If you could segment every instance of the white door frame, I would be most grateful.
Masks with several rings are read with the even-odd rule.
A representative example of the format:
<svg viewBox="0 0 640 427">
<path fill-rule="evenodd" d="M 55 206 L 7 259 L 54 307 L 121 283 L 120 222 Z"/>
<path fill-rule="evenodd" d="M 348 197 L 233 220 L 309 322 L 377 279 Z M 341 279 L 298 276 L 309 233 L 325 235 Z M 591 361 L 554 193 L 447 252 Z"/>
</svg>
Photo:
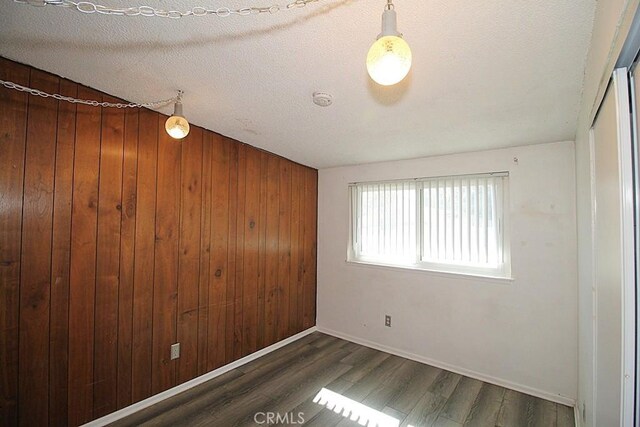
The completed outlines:
<svg viewBox="0 0 640 427">
<path fill-rule="evenodd" d="M 621 371 L 619 372 L 621 385 L 620 422 L 621 427 L 635 427 L 636 349 L 636 302 L 635 269 L 636 265 L 634 215 L 634 194 L 633 153 L 632 116 L 636 107 L 631 104 L 630 94 L 633 90 L 627 67 L 614 69 L 609 89 L 615 98 L 616 111 L 617 143 L 619 174 L 618 180 L 620 195 L 620 232 L 621 258 L 620 265 L 622 282 L 620 323 L 621 327 Z M 598 358 L 597 331 L 598 325 L 597 308 L 598 292 L 594 281 L 592 305 L 593 311 L 593 419 L 596 420 L 598 393 L 597 374 Z M 593 125 L 589 137 L 590 153 L 592 211 L 592 232 L 594 233 L 597 214 L 597 203 L 595 191 L 596 180 L 595 171 L 595 155 Z M 593 269 L 597 252 L 595 235 L 592 234 L 592 243 Z"/>
<path fill-rule="evenodd" d="M 634 427 L 635 386 L 636 336 L 636 303 L 635 280 L 634 193 L 633 162 L 631 123 L 631 101 L 629 96 L 630 86 L 627 67 L 614 70 L 613 77 L 617 108 L 618 140 L 618 146 L 620 173 L 621 209 L 621 230 L 623 287 L 622 291 L 623 299 L 622 303 L 623 313 L 621 313 L 623 329 L 622 333 L 623 341 L 622 359 L 623 379 L 622 384 L 621 421 L 622 427 Z"/>
<path fill-rule="evenodd" d="M 596 210 L 595 202 L 596 198 L 595 147 L 595 140 L 593 124 L 589 132 L 589 151 L 590 183 L 591 217 L 590 225 L 591 253 L 591 268 L 590 272 L 591 278 L 590 283 L 592 308 L 591 313 L 592 341 L 592 391 L 592 401 L 591 416 L 594 421 L 596 419 L 597 404 L 597 363 L 598 359 L 597 324 L 597 311 L 598 303 L 597 298 L 595 262 L 596 246 L 595 244 L 596 240 L 595 232 Z"/>
<path fill-rule="evenodd" d="M 635 241 L 636 269 L 635 273 L 636 291 L 636 311 L 640 306 L 640 293 L 638 293 L 640 277 L 639 278 L 640 270 L 640 174 L 638 170 L 640 164 L 639 118 L 638 103 L 640 100 L 636 96 L 636 83 L 640 85 L 640 82 L 636 82 L 632 70 L 631 77 L 631 104 L 636 111 L 632 111 L 633 149 L 635 197 L 635 222 L 636 226 L 635 235 Z M 635 417 L 636 425 L 640 425 L 640 380 L 638 372 L 640 368 L 640 340 L 636 339 L 636 362 L 635 411 Z M 639 331 L 638 326 L 638 316 L 636 319 L 636 335 Z"/>
</svg>

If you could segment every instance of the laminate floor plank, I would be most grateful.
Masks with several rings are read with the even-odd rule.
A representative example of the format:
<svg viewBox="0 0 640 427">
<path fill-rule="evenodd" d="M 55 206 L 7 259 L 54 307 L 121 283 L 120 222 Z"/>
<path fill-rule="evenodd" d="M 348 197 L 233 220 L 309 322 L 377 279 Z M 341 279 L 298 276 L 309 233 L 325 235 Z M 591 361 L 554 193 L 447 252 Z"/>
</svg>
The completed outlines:
<svg viewBox="0 0 640 427">
<path fill-rule="evenodd" d="M 268 383 L 263 387 L 264 393 L 277 396 L 278 401 L 284 400 L 293 393 L 299 393 L 301 389 L 307 389 L 311 383 L 311 388 L 317 387 L 320 383 L 326 384 L 335 379 L 351 368 L 351 366 L 342 364 L 337 360 L 341 352 L 337 350 L 336 355 L 329 355 L 324 357 L 316 363 L 310 364 L 296 371 L 278 378 Z M 314 391 L 310 389 L 309 393 Z M 298 402 L 294 407 L 301 402 Z"/>
<path fill-rule="evenodd" d="M 334 337 L 315 332 L 242 366 L 150 407 L 115 422 L 112 426 L 208 426 L 221 427 L 265 425 L 335 427 L 357 427 L 362 420 L 352 420 L 350 407 L 362 405 L 396 419 L 401 427 L 574 427 L 574 417 L 572 408 L 558 404 L 356 344 Z M 321 404 L 313 400 L 323 388 L 341 395 Z M 268 415 L 279 419 L 265 422 Z"/>
<path fill-rule="evenodd" d="M 408 415 L 404 413 L 393 408 L 389 406 L 385 406 L 382 411 L 383 413 L 392 417 L 398 420 L 401 425 L 402 423 L 407 416 Z"/>
<path fill-rule="evenodd" d="M 439 416 L 436 420 L 432 425 L 432 427 L 462 427 L 462 424 L 459 423 L 443 416 Z"/>
<path fill-rule="evenodd" d="M 352 342 L 348 342 L 347 340 L 347 342 L 342 348 L 348 351 L 351 353 L 361 348 L 362 348 L 362 346 L 358 344 Z"/>
<path fill-rule="evenodd" d="M 533 421 L 532 425 L 537 426 L 557 427 L 557 409 L 558 405 L 553 402 L 538 398 L 534 398 L 535 400 L 533 412 Z"/>
<path fill-rule="evenodd" d="M 391 380 L 395 374 L 406 361 L 407 360 L 397 356 L 391 355 L 373 369 L 366 375 L 359 380 L 351 387 L 346 390 L 342 395 L 357 402 L 361 402 L 374 390 L 386 382 Z"/>
<path fill-rule="evenodd" d="M 321 337 L 316 340 L 315 339 L 313 343 L 310 344 L 315 347 L 320 348 L 329 344 L 337 341 L 341 339 L 328 335 L 322 335 Z"/>
<path fill-rule="evenodd" d="M 346 398 L 356 402 L 362 402 L 372 391 L 377 389 L 382 385 L 390 381 L 407 360 L 396 356 L 391 356 L 387 358 L 341 394 Z M 340 419 L 330 414 L 325 415 L 320 419 L 324 422 L 331 423 L 338 421 L 334 424 L 326 424 L 338 426 L 353 424 L 354 423 L 344 416 L 348 408 L 339 413 Z"/>
<path fill-rule="evenodd" d="M 335 427 L 346 421 L 344 414 L 344 408 L 333 402 L 328 401 L 325 405 L 321 405 L 317 402 L 316 405 L 321 407 L 322 409 L 304 423 L 304 427 Z M 352 390 L 356 385 L 340 378 L 336 381 L 341 381 L 346 385 L 340 392 L 331 384 L 326 388 L 339 394 L 346 397 L 349 390 Z"/>
<path fill-rule="evenodd" d="M 557 404 L 512 390 L 507 390 L 505 394 L 496 425 L 499 427 L 553 427 L 557 426 Z"/>
<path fill-rule="evenodd" d="M 289 412 L 322 389 L 327 384 L 336 379 L 352 367 L 340 363 L 339 359 L 343 357 L 344 349 L 332 355 L 325 356 L 317 363 L 311 364 L 289 375 L 285 375 L 265 385 L 259 392 L 272 397 L 274 402 L 272 411 L 281 412 Z"/>
<path fill-rule="evenodd" d="M 304 427 L 334 427 L 344 420 L 344 418 L 341 413 L 336 413 L 330 408 L 323 408 L 320 412 L 310 419 L 304 423 Z"/>
<path fill-rule="evenodd" d="M 421 364 L 417 362 L 405 359 L 403 363 L 388 380 L 383 382 L 366 396 L 362 403 L 369 407 L 380 411 L 392 401 L 399 396 L 403 395 L 408 386 L 419 371 Z M 426 386 L 424 390 L 426 391 Z"/>
<path fill-rule="evenodd" d="M 349 359 L 347 357 L 343 363 L 352 364 L 353 368 L 346 373 L 341 378 L 347 381 L 354 383 L 366 376 L 391 356 L 390 354 L 381 352 L 374 352 L 362 363 L 355 364 L 345 361 Z"/>
<path fill-rule="evenodd" d="M 373 355 L 381 353 L 377 350 L 364 346 L 360 346 L 355 350 L 348 356 L 342 359 L 341 362 L 344 363 L 356 366 L 361 365 L 363 361 L 370 359 Z"/>
<path fill-rule="evenodd" d="M 479 393 L 483 383 L 481 381 L 467 377 L 462 377 L 451 395 L 442 411 L 441 415 L 460 424 L 464 423 L 475 400 Z"/>
<path fill-rule="evenodd" d="M 444 396 L 427 391 L 419 400 L 411 411 L 407 416 L 402 424 L 402 427 L 414 426 L 415 427 L 432 426 L 438 417 L 447 400 Z"/>
<path fill-rule="evenodd" d="M 349 369 L 349 366 L 338 363 L 334 363 L 314 372 L 308 372 L 302 373 L 299 382 L 288 388 L 282 393 L 278 393 L 274 391 L 274 399 L 273 406 L 270 410 L 277 413 L 307 413 L 302 410 L 295 411 L 299 406 L 309 401 L 321 409 L 322 407 L 318 404 L 313 402 L 313 397 L 326 385 L 339 377 L 345 371 Z"/>
<path fill-rule="evenodd" d="M 170 425 L 190 427 L 221 426 L 230 427 L 249 425 L 257 425 L 253 418 L 259 413 L 267 413 L 273 405 L 273 399 L 258 393 L 249 393 L 236 398 L 235 396 L 221 404 L 210 407 L 200 413 L 195 417 L 189 417 L 178 420 Z"/>
<path fill-rule="evenodd" d="M 440 370 L 439 374 L 432 384 L 429 386 L 428 391 L 441 395 L 448 399 L 453 393 L 462 377 L 461 375 L 451 372 L 443 370 Z"/>
<path fill-rule="evenodd" d="M 315 341 L 321 338 L 323 335 L 317 332 L 315 332 L 275 351 L 261 357 L 238 368 L 241 372 L 247 373 L 257 369 L 263 366 L 278 360 L 288 355 L 294 355 L 302 349 L 310 345 Z"/>
<path fill-rule="evenodd" d="M 307 421 L 310 420 L 319 414 L 324 409 L 324 406 L 318 403 L 313 401 L 318 392 L 323 388 L 325 388 L 339 394 L 354 384 L 339 378 L 332 381 L 325 386 L 318 389 L 311 395 L 307 396 L 306 400 L 291 410 L 291 413 L 296 414 L 303 414 L 303 418 Z M 285 423 L 277 423 L 277 425 L 289 425 Z"/>
<path fill-rule="evenodd" d="M 557 404 L 557 427 L 575 427 L 575 418 L 573 409 L 565 405 Z"/>
<path fill-rule="evenodd" d="M 481 388 L 474 402 L 464 423 L 465 427 L 495 426 L 503 400 L 505 392 L 504 388 L 491 384 L 483 383 Z"/>
<path fill-rule="evenodd" d="M 437 368 L 417 362 L 413 362 L 416 367 L 413 375 L 400 391 L 388 402 L 388 406 L 400 412 L 408 414 L 427 391 L 437 378 L 441 371 Z"/>
</svg>

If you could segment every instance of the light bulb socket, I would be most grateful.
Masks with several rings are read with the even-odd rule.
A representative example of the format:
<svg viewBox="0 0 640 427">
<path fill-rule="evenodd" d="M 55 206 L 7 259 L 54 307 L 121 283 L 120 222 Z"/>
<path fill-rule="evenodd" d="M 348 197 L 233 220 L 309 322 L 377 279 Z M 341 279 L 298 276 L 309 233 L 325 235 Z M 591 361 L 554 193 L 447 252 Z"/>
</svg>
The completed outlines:
<svg viewBox="0 0 640 427">
<path fill-rule="evenodd" d="M 402 34 L 397 31 L 397 15 L 394 9 L 393 8 L 389 9 L 385 9 L 382 15 L 382 27 L 381 32 L 378 36 L 377 39 L 387 36 L 393 36 L 402 37 Z"/>
<path fill-rule="evenodd" d="M 173 116 L 177 116 L 184 117 L 183 110 L 183 106 L 181 102 L 180 101 L 176 101 L 174 105 L 174 111 Z"/>
</svg>

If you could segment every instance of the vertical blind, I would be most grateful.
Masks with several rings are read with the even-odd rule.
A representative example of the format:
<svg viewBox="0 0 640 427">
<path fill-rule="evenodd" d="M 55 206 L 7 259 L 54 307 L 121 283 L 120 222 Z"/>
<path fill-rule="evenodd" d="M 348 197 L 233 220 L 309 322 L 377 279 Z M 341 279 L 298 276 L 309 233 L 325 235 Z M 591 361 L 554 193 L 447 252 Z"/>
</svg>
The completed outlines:
<svg viewBox="0 0 640 427">
<path fill-rule="evenodd" d="M 380 259 L 385 259 L 392 262 L 404 263 L 415 260 L 418 249 L 417 192 L 418 185 L 414 180 L 405 182 L 368 184 L 358 184 L 351 187 L 353 208 L 357 214 L 353 215 L 356 245 L 357 245 L 356 255 L 363 258 Z"/>
<path fill-rule="evenodd" d="M 498 269 L 504 260 L 503 204 L 507 173 L 490 173 L 492 174 L 454 176 L 387 182 L 350 184 L 352 222 L 351 227 L 351 257 L 362 260 L 379 261 L 388 264 L 449 264 Z"/>
</svg>

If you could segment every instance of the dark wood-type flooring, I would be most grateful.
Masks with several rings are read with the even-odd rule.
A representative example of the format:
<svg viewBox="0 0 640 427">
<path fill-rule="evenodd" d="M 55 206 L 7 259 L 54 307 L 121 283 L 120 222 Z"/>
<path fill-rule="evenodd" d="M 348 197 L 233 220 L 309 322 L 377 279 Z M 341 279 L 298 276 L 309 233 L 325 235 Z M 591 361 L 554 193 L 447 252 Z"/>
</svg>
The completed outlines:
<svg viewBox="0 0 640 427">
<path fill-rule="evenodd" d="M 313 401 L 314 397 L 323 387 L 398 419 L 401 426 L 427 427 L 432 426 L 568 427 L 575 425 L 572 408 L 504 388 L 319 333 L 313 333 L 291 344 L 169 399 L 116 422 L 112 426 L 257 426 L 253 416 L 259 412 L 276 412 L 290 415 L 289 421 L 298 421 L 297 414 L 303 413 L 304 426 L 341 427 L 357 426 L 357 423 Z M 257 421 L 265 421 L 264 416 L 260 416 Z"/>
</svg>

